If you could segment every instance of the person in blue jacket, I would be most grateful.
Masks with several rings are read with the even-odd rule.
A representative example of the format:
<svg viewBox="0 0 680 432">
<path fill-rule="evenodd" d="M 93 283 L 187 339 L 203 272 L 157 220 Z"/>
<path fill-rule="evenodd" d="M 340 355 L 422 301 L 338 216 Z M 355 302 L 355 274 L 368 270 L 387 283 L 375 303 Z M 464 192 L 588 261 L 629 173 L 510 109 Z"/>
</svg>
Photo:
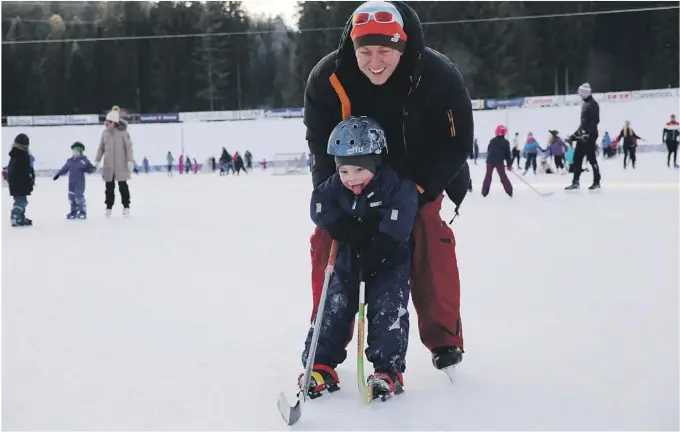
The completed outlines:
<svg viewBox="0 0 680 432">
<path fill-rule="evenodd" d="M 368 330 L 366 357 L 374 365 L 374 373 L 368 377 L 368 384 L 373 390 L 374 397 L 386 397 L 403 392 L 403 376 L 409 331 L 409 316 L 408 312 L 411 253 L 410 237 L 418 207 L 418 193 L 416 184 L 410 180 L 400 179 L 393 169 L 381 163 L 381 155 L 387 148 L 384 129 L 374 120 L 366 117 L 351 117 L 337 125 L 329 137 L 327 152 L 335 157 L 336 172 L 313 190 L 310 206 L 310 215 L 316 225 L 328 231 L 333 239 L 338 242 L 338 252 L 335 264 L 335 275 L 328 289 L 323 315 L 315 318 L 322 320 L 315 359 L 307 359 L 314 327 L 309 329 L 302 358 L 303 366 L 308 360 L 314 362 L 312 381 L 307 391 L 315 398 L 324 390 L 335 391 L 339 382 L 335 368 L 347 358 L 346 344 L 353 331 L 353 321 L 358 309 L 360 280 L 365 280 Z"/>
<path fill-rule="evenodd" d="M 531 165 L 533 169 L 534 174 L 536 174 L 537 168 L 537 158 L 539 147 L 538 143 L 534 137 L 532 132 L 529 132 L 523 149 L 523 155 L 526 157 L 525 168 L 523 175 L 526 175 Z"/>
<path fill-rule="evenodd" d="M 71 147 L 72 151 L 72 155 L 52 179 L 56 181 L 61 175 L 69 174 L 68 191 L 68 196 L 70 204 L 70 211 L 67 215 L 68 219 L 86 219 L 86 201 L 84 195 L 86 182 L 85 173 L 93 173 L 95 168 L 84 154 L 85 146 L 79 142 L 75 142 Z"/>
</svg>

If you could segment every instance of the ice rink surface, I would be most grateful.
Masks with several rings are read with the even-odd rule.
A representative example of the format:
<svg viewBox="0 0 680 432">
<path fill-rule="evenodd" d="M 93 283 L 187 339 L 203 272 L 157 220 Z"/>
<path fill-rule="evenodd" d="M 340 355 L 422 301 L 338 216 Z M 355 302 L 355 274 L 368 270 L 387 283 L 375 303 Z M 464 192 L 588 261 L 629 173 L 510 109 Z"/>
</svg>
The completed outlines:
<svg viewBox="0 0 680 432">
<path fill-rule="evenodd" d="M 67 179 L 39 178 L 26 213 L 35 223 L 34 227 L 10 228 L 8 190 L 3 188 L 2 225 L 2 428 L 14 430 L 287 430 L 275 406 L 280 390 L 292 397 L 301 367 L 299 359 L 311 309 L 309 237 L 313 229 L 309 216 L 310 176 L 275 176 L 258 171 L 238 178 L 204 174 L 167 178 L 164 174 L 138 175 L 131 180 L 132 216 L 123 219 L 118 195 L 113 218 L 103 217 L 104 184 L 96 174 L 87 178 L 88 221 L 68 221 Z M 462 288 L 462 311 L 466 353 L 454 386 L 431 366 L 429 352 L 420 344 L 414 312 L 405 383 L 406 394 L 364 408 L 359 401 L 355 376 L 355 341 L 351 343 L 348 359 L 339 369 L 342 390 L 309 403 L 296 430 L 679 430 L 678 316 L 679 170 L 666 169 L 664 153 L 640 155 L 637 169 L 622 171 L 622 159 L 602 161 L 603 188 L 594 194 L 586 190 L 593 174 L 584 172 L 580 192 L 563 192 L 571 176 L 529 174 L 524 178 L 543 191 L 555 191 L 553 197 L 539 197 L 511 174 L 517 195 L 508 200 L 496 176 L 489 197 L 480 197 L 483 161 L 473 169 L 474 193 L 468 195 L 454 224 Z M 449 221 L 453 207 L 447 199 L 441 215 Z"/>
</svg>

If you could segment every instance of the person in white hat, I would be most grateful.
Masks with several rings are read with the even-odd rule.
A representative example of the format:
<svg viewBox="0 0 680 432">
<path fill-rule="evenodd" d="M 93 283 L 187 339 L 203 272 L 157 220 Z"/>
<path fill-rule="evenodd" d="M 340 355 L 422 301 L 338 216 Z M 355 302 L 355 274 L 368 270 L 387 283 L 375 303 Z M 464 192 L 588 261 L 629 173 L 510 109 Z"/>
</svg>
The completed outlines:
<svg viewBox="0 0 680 432">
<path fill-rule="evenodd" d="M 123 209 L 123 215 L 129 215 L 130 200 L 130 192 L 127 182 L 130 178 L 133 165 L 133 148 L 130 136 L 127 130 L 127 123 L 120 116 L 120 109 L 115 105 L 112 110 L 106 115 L 105 130 L 103 131 L 98 151 L 95 160 L 95 167 L 98 167 L 103 157 L 102 170 L 102 177 L 106 183 L 105 192 L 106 215 L 110 216 L 115 200 L 115 183 L 118 183 Z"/>
<path fill-rule="evenodd" d="M 590 83 L 584 83 L 578 89 L 578 93 L 583 100 L 580 125 L 577 131 L 565 141 L 570 142 L 577 141 L 577 145 L 574 153 L 573 166 L 573 177 L 572 184 L 564 189 L 569 190 L 580 189 L 580 177 L 582 170 L 583 159 L 586 158 L 593 170 L 593 184 L 588 188 L 592 190 L 600 188 L 600 184 L 601 178 L 599 166 L 596 159 L 596 141 L 598 137 L 598 125 L 600 120 L 599 111 L 599 105 L 592 96 Z"/>
</svg>

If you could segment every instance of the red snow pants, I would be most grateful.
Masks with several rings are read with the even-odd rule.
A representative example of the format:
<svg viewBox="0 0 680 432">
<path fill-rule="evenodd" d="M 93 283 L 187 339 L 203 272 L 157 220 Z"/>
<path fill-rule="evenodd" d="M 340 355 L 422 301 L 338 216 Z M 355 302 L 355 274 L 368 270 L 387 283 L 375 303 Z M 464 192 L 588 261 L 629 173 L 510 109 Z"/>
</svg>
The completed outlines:
<svg viewBox="0 0 680 432">
<path fill-rule="evenodd" d="M 455 238 L 452 231 L 439 214 L 444 195 L 440 195 L 438 199 L 421 207 L 416 215 L 412 233 L 414 245 L 411 267 L 411 296 L 418 318 L 419 332 L 422 343 L 431 351 L 437 347 L 454 346 L 464 349 L 461 317 L 460 312 L 460 282 L 455 247 Z M 328 232 L 317 227 L 310 239 L 312 267 L 312 289 L 313 301 L 312 322 L 317 311 L 324 280 L 324 272 L 328 262 L 332 239 Z M 351 334 L 347 342 L 351 342 Z"/>
</svg>

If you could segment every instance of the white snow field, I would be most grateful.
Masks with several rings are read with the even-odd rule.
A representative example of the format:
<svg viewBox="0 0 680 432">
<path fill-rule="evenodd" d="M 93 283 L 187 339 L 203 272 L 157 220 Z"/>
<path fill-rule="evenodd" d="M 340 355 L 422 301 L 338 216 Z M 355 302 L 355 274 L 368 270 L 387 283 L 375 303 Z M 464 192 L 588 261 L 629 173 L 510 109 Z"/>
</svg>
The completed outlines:
<svg viewBox="0 0 680 432">
<path fill-rule="evenodd" d="M 365 407 L 359 400 L 356 381 L 356 339 L 350 344 L 348 360 L 339 367 L 342 390 L 306 404 L 302 419 L 291 428 L 284 424 L 276 408 L 277 394 L 284 390 L 292 399 L 301 367 L 299 358 L 311 308 L 309 240 L 313 227 L 309 217 L 310 176 L 273 176 L 260 171 L 238 178 L 204 174 L 167 178 L 164 174 L 136 175 L 130 183 L 133 215 L 125 219 L 118 204 L 111 220 L 103 216 L 103 183 L 97 175 L 88 178 L 89 220 L 67 221 L 67 179 L 39 178 L 27 210 L 35 225 L 29 228 L 10 228 L 8 190 L 3 188 L 2 355 L 2 423 L 6 430 L 667 430 L 679 430 L 678 315 L 679 170 L 667 169 L 664 153 L 641 154 L 637 170 L 622 171 L 621 159 L 602 161 L 602 191 L 587 192 L 593 174 L 584 172 L 580 192 L 563 192 L 571 176 L 526 176 L 539 190 L 556 192 L 552 197 L 541 198 L 510 174 L 517 196 L 507 199 L 496 177 L 488 198 L 479 195 L 483 165 L 472 165 L 475 189 L 461 207 L 461 216 L 454 221 L 462 287 L 462 310 L 466 352 L 454 385 L 431 365 L 429 352 L 420 342 L 413 310 L 405 394 Z M 447 199 L 442 214 L 448 221 L 454 209 Z"/>
</svg>

